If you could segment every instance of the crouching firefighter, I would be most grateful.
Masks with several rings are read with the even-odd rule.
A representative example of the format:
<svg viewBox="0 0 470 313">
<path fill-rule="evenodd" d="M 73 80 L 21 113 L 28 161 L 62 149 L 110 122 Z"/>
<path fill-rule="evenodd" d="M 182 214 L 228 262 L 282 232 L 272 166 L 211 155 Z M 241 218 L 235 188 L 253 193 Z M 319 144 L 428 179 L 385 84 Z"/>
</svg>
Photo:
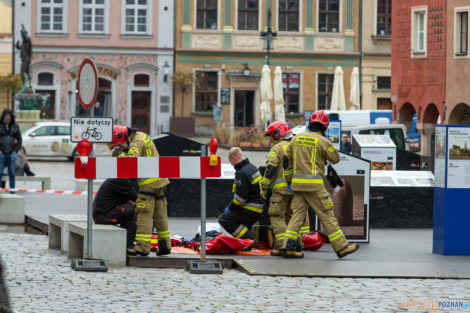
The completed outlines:
<svg viewBox="0 0 470 313">
<path fill-rule="evenodd" d="M 297 238 L 300 228 L 307 217 L 307 209 L 309 204 L 317 215 L 325 230 L 330 243 L 339 258 L 354 252 L 360 247 L 356 244 L 349 244 L 338 224 L 333 209 L 333 203 L 330 196 L 323 183 L 323 178 L 326 161 L 336 165 L 340 159 L 339 153 L 331 142 L 321 135 L 327 129 L 329 122 L 328 115 L 322 110 L 316 112 L 311 116 L 307 131 L 299 134 L 290 141 L 285 153 L 284 168 L 293 168 L 291 187 L 294 193 L 291 206 L 293 213 L 290 221 L 287 226 L 283 248 L 285 248 L 284 256 L 290 258 L 304 257 L 302 253 L 296 251 Z"/>
<path fill-rule="evenodd" d="M 276 246 L 271 252 L 271 256 L 283 256 L 283 250 L 278 248 L 283 246 L 286 228 L 286 223 L 289 222 L 291 214 L 290 204 L 293 194 L 288 187 L 288 183 L 292 174 L 292 169 L 284 171 L 282 164 L 285 152 L 288 145 L 293 136 L 290 128 L 285 122 L 279 121 L 275 121 L 268 126 L 265 132 L 265 136 L 270 136 L 274 144 L 268 154 L 266 165 L 266 170 L 261 182 L 261 187 L 262 195 L 269 203 L 268 215 L 274 231 Z M 309 232 L 309 223 L 307 217 L 299 232 L 298 245 L 298 249 L 301 250 L 301 238 L 300 236 Z M 271 195 L 268 200 L 269 190 L 271 188 Z"/>
<path fill-rule="evenodd" d="M 241 149 L 237 147 L 233 147 L 229 151 L 228 159 L 236 171 L 235 176 L 235 181 L 232 190 L 232 200 L 228 207 L 228 210 L 220 215 L 218 219 L 219 224 L 229 233 L 237 238 L 250 239 L 255 240 L 255 237 L 251 230 L 252 225 L 261 219 L 263 210 L 264 201 L 261 197 L 260 192 L 260 187 L 261 175 L 257 168 L 245 158 Z"/>
<path fill-rule="evenodd" d="M 142 256 L 148 256 L 150 252 L 153 225 L 157 228 L 158 243 L 157 256 L 170 254 L 171 246 L 170 232 L 168 227 L 167 206 L 165 195 L 165 186 L 169 184 L 168 178 L 149 178 L 139 180 L 139 191 L 136 202 L 137 220 L 136 240 L 135 249 L 136 253 Z M 128 153 L 119 155 L 121 157 L 159 157 L 158 152 L 151 138 L 146 134 L 124 126 L 115 125 L 113 128 L 113 142 L 109 149 L 113 149 L 116 144 L 128 144 L 129 148 Z"/>
</svg>

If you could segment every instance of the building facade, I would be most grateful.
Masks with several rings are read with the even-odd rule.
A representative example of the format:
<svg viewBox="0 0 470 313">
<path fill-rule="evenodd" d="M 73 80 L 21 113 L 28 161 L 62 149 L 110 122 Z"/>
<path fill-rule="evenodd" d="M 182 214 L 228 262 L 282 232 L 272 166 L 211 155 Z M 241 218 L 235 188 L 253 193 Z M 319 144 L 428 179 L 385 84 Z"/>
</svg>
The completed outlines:
<svg viewBox="0 0 470 313">
<path fill-rule="evenodd" d="M 436 123 L 441 115 L 441 120 L 445 120 L 443 115 L 446 102 L 446 45 L 447 33 L 446 29 L 447 13 L 446 0 L 408 0 L 393 2 L 392 13 L 394 20 L 392 27 L 392 76 L 391 97 L 393 105 L 394 120 L 410 127 L 413 115 L 417 113 L 417 129 L 421 134 L 421 153 L 425 155 L 431 155 L 432 141 Z"/>
<path fill-rule="evenodd" d="M 80 0 L 31 0 L 33 1 L 15 1 L 15 36 L 23 23 L 30 34 L 33 46 L 33 55 L 31 65 L 32 85 L 35 92 L 49 94 L 49 100 L 40 105 L 42 119 L 68 119 L 73 116 L 112 116 L 116 123 L 138 128 L 153 135 L 169 129 L 169 119 L 172 114 L 172 85 L 168 77 L 173 70 L 173 33 L 174 1 L 170 0 Z M 97 66 L 99 85 L 97 99 L 93 109 L 88 111 L 82 109 L 78 100 L 77 87 L 78 70 L 81 63 L 86 57 L 93 57 Z M 15 53 L 15 69 L 19 72 L 20 64 L 18 53 Z"/>
<path fill-rule="evenodd" d="M 262 126 L 260 119 L 260 96 L 259 87 L 262 66 L 266 63 L 266 41 L 260 35 L 260 31 L 266 31 L 269 23 L 277 34 L 276 39 L 271 41 L 271 57 L 270 68 L 273 76 L 275 66 L 281 66 L 283 73 L 283 83 L 286 106 L 286 119 L 293 125 L 305 122 L 304 112 L 319 109 L 329 109 L 331 102 L 331 92 L 333 84 L 333 76 L 336 66 L 342 66 L 344 74 L 345 95 L 349 95 L 350 78 L 353 68 L 359 65 L 360 58 L 358 41 L 359 25 L 359 2 L 351 0 L 301 0 L 297 1 L 271 0 L 180 0 L 178 4 L 176 14 L 176 35 L 175 72 L 192 73 L 196 76 L 191 92 L 183 97 L 179 91 L 175 89 L 175 116 L 195 117 L 196 133 L 203 134 L 211 133 L 215 119 L 214 112 L 221 112 L 224 122 L 232 126 Z"/>
<path fill-rule="evenodd" d="M 0 76 L 6 76 L 12 74 L 12 4 L 11 0 L 4 0 L 0 2 Z M 3 91 L 1 91 L 0 96 L 0 111 L 7 107 L 11 107 L 11 103 L 8 103 L 8 98 L 7 94 Z"/>
<path fill-rule="evenodd" d="M 470 73 L 469 34 L 469 25 L 468 18 L 470 14 L 470 2 L 463 0 L 447 0 L 447 28 L 448 32 L 446 54 L 446 101 L 443 114 L 444 120 L 447 124 L 461 124 L 470 125 L 470 88 L 467 87 L 467 82 L 470 77 Z"/>
<path fill-rule="evenodd" d="M 362 1 L 362 109 L 369 110 L 392 110 L 392 105 L 390 97 L 391 79 L 391 44 L 392 22 L 392 0 L 371 0 L 369 1 Z"/>
</svg>

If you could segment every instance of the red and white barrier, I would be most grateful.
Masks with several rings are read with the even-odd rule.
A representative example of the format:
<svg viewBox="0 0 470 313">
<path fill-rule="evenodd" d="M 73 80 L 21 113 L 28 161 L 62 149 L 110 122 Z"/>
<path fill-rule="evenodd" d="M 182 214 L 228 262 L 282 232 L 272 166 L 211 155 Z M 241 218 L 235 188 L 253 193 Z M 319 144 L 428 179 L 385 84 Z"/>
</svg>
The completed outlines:
<svg viewBox="0 0 470 313">
<path fill-rule="evenodd" d="M 114 157 L 89 157 L 87 163 L 83 164 L 78 157 L 75 160 L 75 178 L 80 179 L 115 178 L 177 178 L 196 179 L 221 176 L 221 162 L 218 156 L 218 161 L 216 166 L 209 166 L 209 157 L 122 157 L 118 158 Z"/>
<path fill-rule="evenodd" d="M 73 191 L 67 190 L 69 191 L 61 190 L 50 190 L 30 189 L 25 189 L 13 188 L 15 189 L 9 188 L 1 188 L 0 191 L 8 192 L 12 191 L 17 192 L 34 193 L 49 194 L 72 195 L 87 195 L 87 191 Z M 97 192 L 93 192 L 94 196 Z"/>
</svg>

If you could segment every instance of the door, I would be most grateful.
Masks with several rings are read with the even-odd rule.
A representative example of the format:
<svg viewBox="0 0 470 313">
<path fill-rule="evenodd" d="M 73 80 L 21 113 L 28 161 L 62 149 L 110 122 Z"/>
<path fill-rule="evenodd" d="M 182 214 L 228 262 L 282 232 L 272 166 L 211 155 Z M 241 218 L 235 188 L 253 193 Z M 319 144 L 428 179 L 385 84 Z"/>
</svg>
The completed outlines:
<svg viewBox="0 0 470 313">
<path fill-rule="evenodd" d="M 150 106 L 151 102 L 151 91 L 132 91 L 132 110 L 131 127 L 136 128 L 140 131 L 144 132 L 149 135 L 150 129 L 150 115 L 151 110 Z"/>
<path fill-rule="evenodd" d="M 254 91 L 235 91 L 235 103 L 234 118 L 234 122 L 235 126 L 242 127 L 253 126 L 254 122 L 254 115 L 253 111 L 254 101 Z"/>
<path fill-rule="evenodd" d="M 378 98 L 377 101 L 377 110 L 391 110 L 392 108 L 392 103 L 390 98 Z"/>
</svg>

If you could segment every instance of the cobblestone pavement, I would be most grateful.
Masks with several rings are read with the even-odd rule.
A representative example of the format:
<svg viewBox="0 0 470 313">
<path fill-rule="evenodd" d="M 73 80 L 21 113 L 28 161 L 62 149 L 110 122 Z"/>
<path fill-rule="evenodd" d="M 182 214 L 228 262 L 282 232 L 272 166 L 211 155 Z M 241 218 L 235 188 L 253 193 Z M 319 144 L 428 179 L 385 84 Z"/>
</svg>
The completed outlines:
<svg viewBox="0 0 470 313">
<path fill-rule="evenodd" d="M 302 278 L 252 276 L 233 270 L 224 270 L 223 275 L 193 275 L 177 269 L 112 268 L 108 273 L 97 273 L 77 272 L 70 270 L 70 261 L 55 251 L 47 249 L 47 237 L 35 235 L 23 234 L 0 233 L 1 240 L 0 253 L 6 266 L 7 283 L 14 308 L 17 312 L 230 312 L 431 312 L 431 309 L 419 310 L 416 302 L 414 309 L 399 308 L 402 304 L 412 300 L 453 301 L 462 301 L 465 305 L 470 299 L 470 280 L 396 279 Z M 462 308 L 452 312 L 470 311 Z M 444 308 L 438 312 L 450 312 Z"/>
</svg>

